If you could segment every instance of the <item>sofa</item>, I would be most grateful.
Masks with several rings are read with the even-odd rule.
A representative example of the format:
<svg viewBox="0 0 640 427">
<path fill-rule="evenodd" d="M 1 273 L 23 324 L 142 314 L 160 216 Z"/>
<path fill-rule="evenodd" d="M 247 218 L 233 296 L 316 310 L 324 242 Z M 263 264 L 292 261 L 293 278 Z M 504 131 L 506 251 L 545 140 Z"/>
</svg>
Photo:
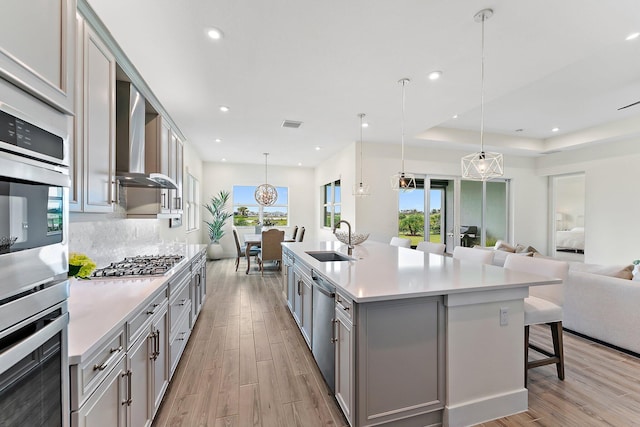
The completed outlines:
<svg viewBox="0 0 640 427">
<path fill-rule="evenodd" d="M 569 261 L 569 271 L 564 290 L 563 327 L 569 330 L 640 355 L 640 274 L 634 274 L 634 265 L 598 265 Z M 507 256 L 513 253 L 521 255 L 550 258 L 538 253 L 534 248 L 521 245 L 514 246 L 498 241 L 493 249 L 495 251 L 493 265 L 502 266 Z"/>
</svg>

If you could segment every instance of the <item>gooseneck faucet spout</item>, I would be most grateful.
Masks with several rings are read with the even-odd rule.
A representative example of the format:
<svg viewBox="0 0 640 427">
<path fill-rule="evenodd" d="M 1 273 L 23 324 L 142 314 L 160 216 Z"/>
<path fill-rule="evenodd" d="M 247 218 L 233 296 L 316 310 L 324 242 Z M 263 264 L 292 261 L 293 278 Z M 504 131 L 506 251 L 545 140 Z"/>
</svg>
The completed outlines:
<svg viewBox="0 0 640 427">
<path fill-rule="evenodd" d="M 349 222 L 345 220 L 341 220 L 334 224 L 333 231 L 334 235 L 336 231 L 336 229 L 341 223 L 345 223 L 348 227 L 348 255 L 350 256 L 352 255 L 352 251 L 354 247 L 352 244 L 352 239 L 351 241 L 352 235 L 351 230 L 351 226 Z"/>
</svg>

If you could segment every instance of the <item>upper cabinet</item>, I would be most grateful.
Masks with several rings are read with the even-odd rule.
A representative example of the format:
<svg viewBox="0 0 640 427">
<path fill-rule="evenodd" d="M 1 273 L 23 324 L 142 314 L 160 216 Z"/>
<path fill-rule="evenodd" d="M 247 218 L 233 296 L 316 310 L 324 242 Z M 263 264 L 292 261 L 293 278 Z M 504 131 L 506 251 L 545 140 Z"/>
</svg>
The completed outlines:
<svg viewBox="0 0 640 427">
<path fill-rule="evenodd" d="M 115 77 L 116 68 L 115 57 L 87 23 L 77 15 L 78 40 L 77 61 L 78 76 L 77 82 L 75 139 L 72 160 L 72 182 L 70 192 L 70 210 L 86 212 L 112 212 L 115 199 Z"/>
<path fill-rule="evenodd" d="M 169 146 L 169 175 L 176 183 L 178 189 L 170 191 L 171 199 L 171 209 L 172 213 L 182 214 L 183 210 L 182 186 L 183 174 L 183 143 L 177 135 L 172 131 Z"/>
<path fill-rule="evenodd" d="M 74 114 L 74 57 L 76 0 L 3 0 L 0 16 L 0 76 L 10 81 L 60 110 L 67 113 Z"/>
</svg>

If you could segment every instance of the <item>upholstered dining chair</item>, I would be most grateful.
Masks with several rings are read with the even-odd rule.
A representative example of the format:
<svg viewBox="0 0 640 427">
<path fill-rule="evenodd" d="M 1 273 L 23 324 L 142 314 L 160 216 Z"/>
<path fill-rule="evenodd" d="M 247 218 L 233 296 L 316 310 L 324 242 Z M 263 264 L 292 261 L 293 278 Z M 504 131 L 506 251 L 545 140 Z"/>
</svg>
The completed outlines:
<svg viewBox="0 0 640 427">
<path fill-rule="evenodd" d="M 297 242 L 302 242 L 304 237 L 305 232 L 305 228 L 304 226 L 300 228 L 299 233 L 299 234 L 295 240 Z"/>
<path fill-rule="evenodd" d="M 390 245 L 399 247 L 410 248 L 411 246 L 411 240 L 407 238 L 393 237 L 392 237 L 390 241 Z"/>
<path fill-rule="evenodd" d="M 237 271 L 239 266 L 240 258 L 245 257 L 246 253 L 246 245 L 240 245 L 239 238 L 237 228 L 234 226 L 232 226 L 232 230 L 236 246 L 237 253 L 235 269 Z M 250 256 L 256 256 L 260 251 L 260 247 L 253 246 L 250 250 Z"/>
<path fill-rule="evenodd" d="M 524 301 L 524 323 L 525 327 L 524 340 L 524 358 L 525 374 L 524 383 L 527 387 L 528 369 L 550 364 L 555 364 L 558 378 L 564 381 L 564 363 L 562 330 L 564 291 L 563 284 L 551 285 L 529 286 L 529 296 Z M 503 268 L 561 279 L 565 282 L 569 267 L 567 262 L 557 260 L 513 255 L 508 255 Z M 536 324 L 547 324 L 551 329 L 553 345 L 553 352 L 530 343 L 529 338 L 529 327 Z M 548 357 L 529 362 L 528 352 L 529 348 Z"/>
<path fill-rule="evenodd" d="M 282 253 L 282 248 L 281 244 L 284 240 L 284 230 L 271 229 L 262 232 L 262 237 L 261 250 L 257 257 L 259 267 L 262 275 L 264 272 L 264 263 L 267 261 L 272 261 L 276 262 L 279 271 L 281 269 Z"/>
<path fill-rule="evenodd" d="M 298 225 L 294 226 L 292 234 L 290 240 L 295 242 L 298 230 Z"/>
<path fill-rule="evenodd" d="M 442 243 L 436 243 L 425 241 L 423 241 L 418 243 L 416 250 L 422 251 L 424 252 L 442 255 L 445 253 L 446 245 Z"/>
<path fill-rule="evenodd" d="M 457 246 L 454 248 L 453 257 L 454 259 L 463 260 L 469 261 L 482 264 L 490 264 L 493 262 L 494 250 L 485 250 L 481 249 L 471 248 L 461 246 Z"/>
</svg>

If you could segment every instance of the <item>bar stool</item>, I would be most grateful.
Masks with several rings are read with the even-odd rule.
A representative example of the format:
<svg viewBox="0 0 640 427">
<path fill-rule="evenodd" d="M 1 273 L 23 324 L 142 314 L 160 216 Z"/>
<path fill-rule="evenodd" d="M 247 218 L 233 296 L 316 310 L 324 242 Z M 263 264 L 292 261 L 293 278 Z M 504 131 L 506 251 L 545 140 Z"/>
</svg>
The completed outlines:
<svg viewBox="0 0 640 427">
<path fill-rule="evenodd" d="M 455 259 L 469 261 L 482 264 L 490 264 L 493 262 L 494 250 L 488 250 L 465 247 L 459 246 L 454 247 L 453 258 Z"/>
</svg>

